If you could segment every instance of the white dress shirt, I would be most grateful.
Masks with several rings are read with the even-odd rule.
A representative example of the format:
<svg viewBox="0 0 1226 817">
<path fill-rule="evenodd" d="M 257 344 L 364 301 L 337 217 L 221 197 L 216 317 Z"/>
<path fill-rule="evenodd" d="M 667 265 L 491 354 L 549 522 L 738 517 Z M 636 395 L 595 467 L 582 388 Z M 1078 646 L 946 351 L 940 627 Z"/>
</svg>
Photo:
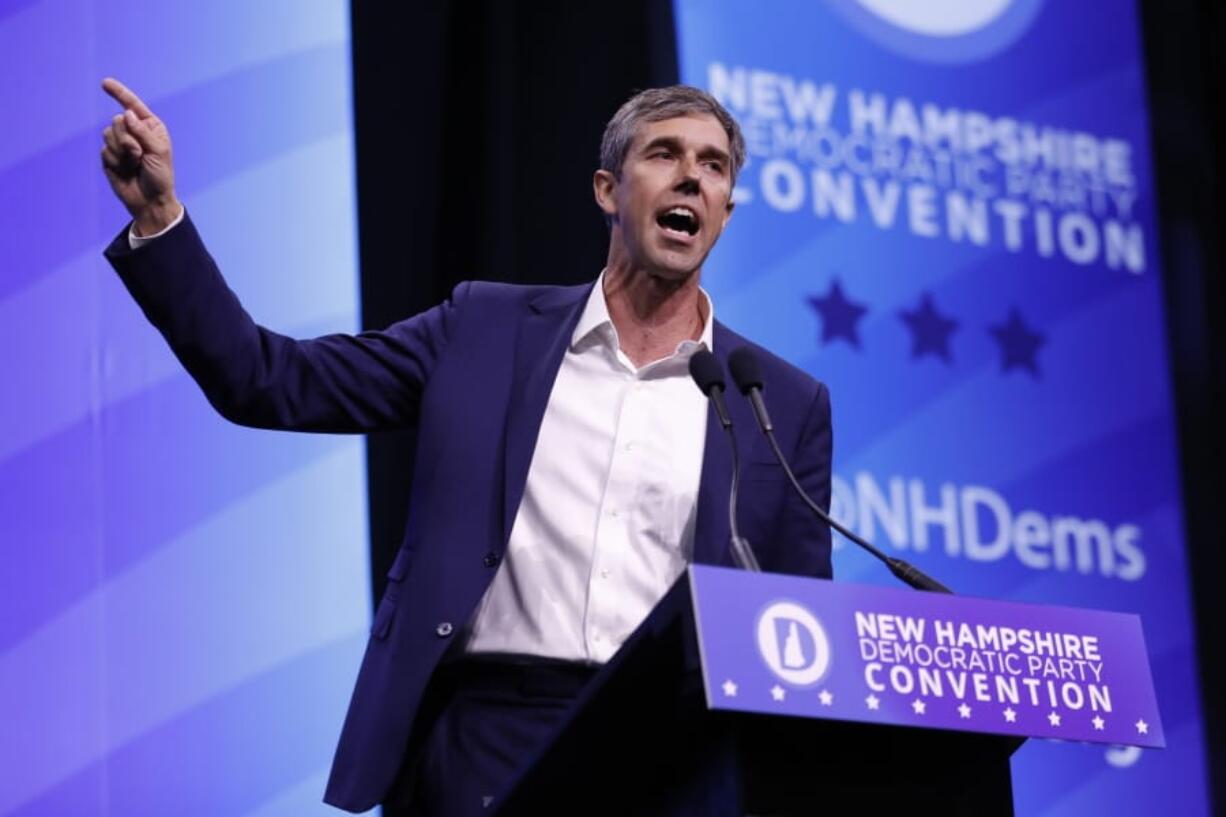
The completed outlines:
<svg viewBox="0 0 1226 817">
<path fill-rule="evenodd" d="M 469 624 L 465 649 L 470 654 L 530 655 L 590 663 L 605 663 L 664 595 L 692 557 L 696 508 L 707 423 L 707 400 L 688 377 L 688 359 L 701 347 L 711 348 L 713 314 L 706 292 L 707 315 L 700 342 L 683 341 L 670 356 L 637 368 L 622 351 L 605 303 L 602 274 L 592 291 L 561 364 L 546 409 L 504 561 Z"/>
</svg>

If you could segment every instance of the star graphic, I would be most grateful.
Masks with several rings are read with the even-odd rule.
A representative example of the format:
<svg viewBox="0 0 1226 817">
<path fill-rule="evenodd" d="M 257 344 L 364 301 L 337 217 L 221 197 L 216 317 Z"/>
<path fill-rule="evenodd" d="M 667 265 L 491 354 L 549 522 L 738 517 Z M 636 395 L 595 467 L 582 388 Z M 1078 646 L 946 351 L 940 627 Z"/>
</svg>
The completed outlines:
<svg viewBox="0 0 1226 817">
<path fill-rule="evenodd" d="M 819 694 L 820 703 L 824 706 L 828 706 L 832 705 L 833 699 L 833 695 L 827 690 L 823 689 Z"/>
<path fill-rule="evenodd" d="M 912 707 L 916 715 L 920 715 L 925 714 L 926 709 L 926 705 L 924 701 L 918 698 L 912 702 Z"/>
<path fill-rule="evenodd" d="M 1053 711 L 1047 717 L 1051 726 L 1056 727 L 1061 725 L 1061 716 L 1057 713 Z"/>
<path fill-rule="evenodd" d="M 871 694 L 865 699 L 867 705 L 869 709 L 875 711 L 879 709 L 879 705 L 880 701 L 875 695 Z"/>
<path fill-rule="evenodd" d="M 786 693 L 782 687 L 776 684 L 770 691 L 774 701 L 783 701 Z"/>
<path fill-rule="evenodd" d="M 737 694 L 737 684 L 730 679 L 727 679 L 722 685 L 723 694 L 727 697 L 735 697 Z"/>
<path fill-rule="evenodd" d="M 1008 723 L 1016 723 L 1016 712 L 1010 708 L 1006 708 L 1003 712 L 1005 719 Z"/>
<path fill-rule="evenodd" d="M 936 356 L 948 363 L 952 362 L 949 346 L 950 337 L 958 325 L 956 321 L 939 313 L 934 305 L 931 293 L 924 293 L 919 307 L 912 310 L 900 310 L 899 315 L 910 331 L 912 336 L 911 358 L 917 359 L 927 354 Z"/>
<path fill-rule="evenodd" d="M 1093 728 L 1098 731 L 1102 731 L 1105 725 L 1105 721 L 1101 717 L 1096 715 L 1092 720 Z"/>
<path fill-rule="evenodd" d="M 839 280 L 835 278 L 832 282 L 829 290 L 826 295 L 819 297 L 814 296 L 808 299 L 809 303 L 818 313 L 822 322 L 821 343 L 826 344 L 838 339 L 843 339 L 856 348 L 860 348 L 857 326 L 859 320 L 868 311 L 865 306 L 848 300 L 844 294 Z"/>
<path fill-rule="evenodd" d="M 493 795 L 482 795 L 482 808 L 488 808 L 493 803 L 494 799 Z"/>
<path fill-rule="evenodd" d="M 1002 371 L 1007 373 L 1014 368 L 1025 369 L 1037 378 L 1040 374 L 1037 360 L 1037 352 L 1046 340 L 1042 335 L 1028 328 L 1017 309 L 1011 308 L 1006 323 L 990 326 L 989 330 L 1000 346 L 1002 357 Z"/>
<path fill-rule="evenodd" d="M 971 708 L 964 702 L 958 706 L 958 710 L 960 717 L 964 719 L 969 719 L 971 715 Z"/>
<path fill-rule="evenodd" d="M 1143 720 L 1139 719 L 1135 724 L 1138 734 L 1148 734 L 1148 724 Z"/>
</svg>

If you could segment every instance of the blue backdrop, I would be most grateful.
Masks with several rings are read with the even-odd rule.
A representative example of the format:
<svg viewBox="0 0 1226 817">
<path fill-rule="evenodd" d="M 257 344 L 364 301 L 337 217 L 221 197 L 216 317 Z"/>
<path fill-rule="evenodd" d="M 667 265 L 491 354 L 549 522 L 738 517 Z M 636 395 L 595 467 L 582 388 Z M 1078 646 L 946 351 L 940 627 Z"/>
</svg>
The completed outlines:
<svg viewBox="0 0 1226 817">
<path fill-rule="evenodd" d="M 133 87 L 170 126 L 181 194 L 232 284 L 258 320 L 287 332 L 308 335 L 358 327 L 347 2 L 251 2 L 160 3 L 131 0 L 10 0 L 0 6 L 0 69 L 8 79 L 0 93 L 11 124 L 0 131 L 0 384 L 0 540 L 0 815 L 300 815 L 332 813 L 318 802 L 367 628 L 369 603 L 363 450 L 360 439 L 256 432 L 230 426 L 213 413 L 111 273 L 100 252 L 127 220 L 100 172 L 100 132 L 116 109 L 98 87 L 102 76 L 115 75 Z"/>
<path fill-rule="evenodd" d="M 1143 618 L 1169 748 L 1151 751 L 1032 741 L 1014 757 L 1016 802 L 1020 815 L 1206 814 L 1205 779 L 1185 556 L 1138 26 L 1132 2 L 1046 2 L 1042 0 L 835 0 L 779 3 L 676 1 L 683 80 L 709 89 L 740 118 L 751 158 L 738 183 L 738 208 L 703 275 L 721 318 L 829 384 L 835 413 L 835 515 L 881 546 L 898 551 L 961 593 L 1136 612 Z M 879 565 L 845 546 L 835 555 L 836 578 L 858 582 L 892 582 Z"/>
</svg>

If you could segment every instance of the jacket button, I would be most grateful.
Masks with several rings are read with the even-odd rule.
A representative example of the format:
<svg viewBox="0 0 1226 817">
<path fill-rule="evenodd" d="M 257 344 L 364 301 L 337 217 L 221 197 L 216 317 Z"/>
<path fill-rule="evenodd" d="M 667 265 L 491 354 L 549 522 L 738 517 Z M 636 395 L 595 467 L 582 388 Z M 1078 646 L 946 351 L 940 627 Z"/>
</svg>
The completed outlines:
<svg viewBox="0 0 1226 817">
<path fill-rule="evenodd" d="M 436 628 L 436 633 L 438 637 L 445 638 L 451 635 L 453 630 L 453 625 L 449 622 L 444 621 L 438 624 Z"/>
<path fill-rule="evenodd" d="M 487 552 L 483 558 L 483 564 L 487 567 L 491 568 L 495 566 L 499 563 L 500 559 L 499 555 L 494 552 Z"/>
</svg>

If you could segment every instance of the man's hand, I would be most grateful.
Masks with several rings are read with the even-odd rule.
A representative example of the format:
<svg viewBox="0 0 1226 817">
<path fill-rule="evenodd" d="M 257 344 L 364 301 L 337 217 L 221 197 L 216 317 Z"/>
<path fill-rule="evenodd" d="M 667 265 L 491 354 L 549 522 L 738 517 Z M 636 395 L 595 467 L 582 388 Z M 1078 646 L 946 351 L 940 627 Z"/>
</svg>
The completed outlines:
<svg viewBox="0 0 1226 817">
<path fill-rule="evenodd" d="M 182 208 L 175 195 L 171 142 L 167 129 L 139 97 L 117 80 L 109 77 L 102 82 L 103 90 L 125 108 L 103 132 L 104 145 L 101 154 L 104 171 L 113 190 L 132 216 L 137 235 L 152 235 L 166 228 L 177 218 Z"/>
</svg>

